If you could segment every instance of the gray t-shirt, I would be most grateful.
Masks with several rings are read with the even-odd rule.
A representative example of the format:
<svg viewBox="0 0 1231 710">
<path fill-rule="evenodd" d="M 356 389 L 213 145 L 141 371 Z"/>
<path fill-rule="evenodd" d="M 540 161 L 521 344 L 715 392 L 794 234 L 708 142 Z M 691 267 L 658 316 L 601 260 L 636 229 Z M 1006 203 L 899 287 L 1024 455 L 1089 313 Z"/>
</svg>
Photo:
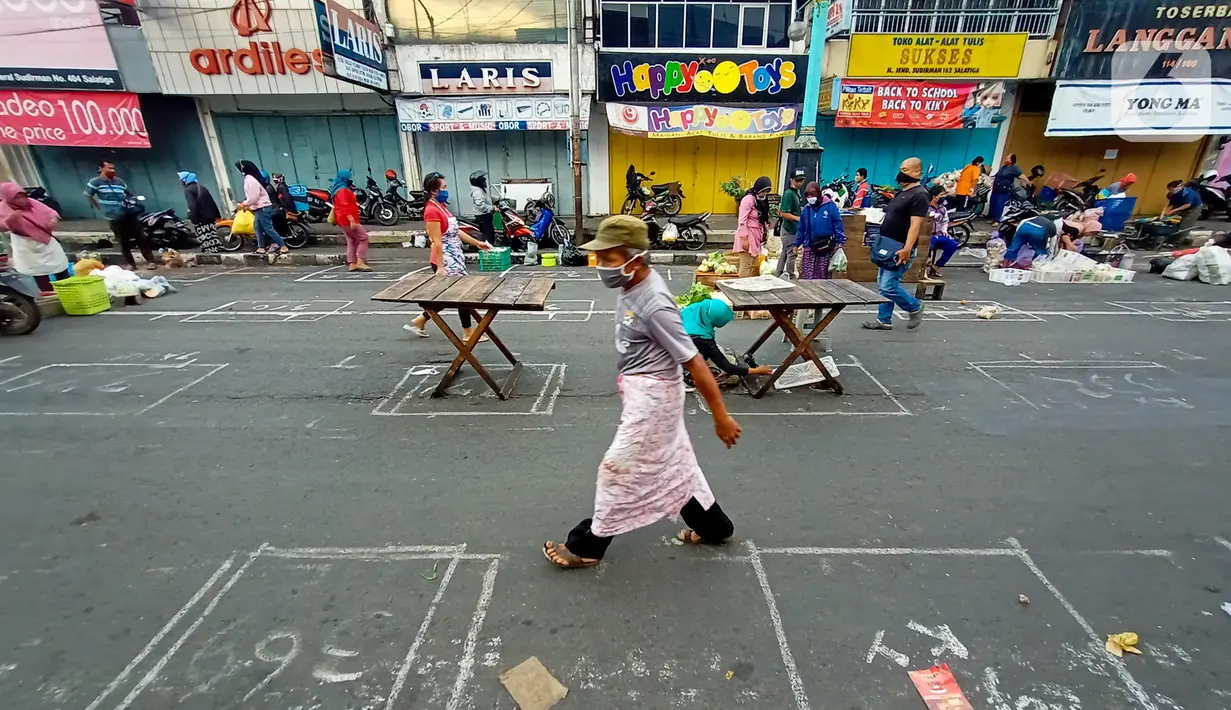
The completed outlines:
<svg viewBox="0 0 1231 710">
<path fill-rule="evenodd" d="M 680 376 L 680 365 L 693 358 L 699 352 L 683 328 L 680 311 L 663 278 L 652 270 L 650 275 L 634 287 L 620 292 L 615 309 L 615 342 L 618 356 L 618 368 L 621 375 L 653 375 L 676 377 Z"/>
</svg>

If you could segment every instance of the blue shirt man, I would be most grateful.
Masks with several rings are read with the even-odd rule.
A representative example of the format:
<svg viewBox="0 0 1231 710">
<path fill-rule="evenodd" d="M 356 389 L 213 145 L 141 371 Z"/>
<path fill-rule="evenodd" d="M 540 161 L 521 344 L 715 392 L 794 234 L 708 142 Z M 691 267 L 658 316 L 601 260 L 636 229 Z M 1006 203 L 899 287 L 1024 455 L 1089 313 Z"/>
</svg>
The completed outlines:
<svg viewBox="0 0 1231 710">
<path fill-rule="evenodd" d="M 114 164 L 108 161 L 102 161 L 99 166 L 99 175 L 88 182 L 85 190 L 85 194 L 93 206 L 100 209 L 108 220 L 116 220 L 129 216 L 129 212 L 125 205 L 125 201 L 133 196 L 125 182 L 117 177 Z"/>
</svg>

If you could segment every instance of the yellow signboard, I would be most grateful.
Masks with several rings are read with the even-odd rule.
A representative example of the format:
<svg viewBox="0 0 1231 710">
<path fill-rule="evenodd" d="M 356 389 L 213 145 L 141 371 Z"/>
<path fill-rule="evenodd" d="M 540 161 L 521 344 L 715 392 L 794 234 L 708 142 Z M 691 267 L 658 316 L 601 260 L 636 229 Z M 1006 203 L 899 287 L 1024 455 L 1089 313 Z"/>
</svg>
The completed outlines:
<svg viewBox="0 0 1231 710">
<path fill-rule="evenodd" d="M 829 77 L 822 80 L 818 101 L 818 111 L 822 113 L 833 111 L 833 96 L 836 77 Z"/>
<path fill-rule="evenodd" d="M 1018 76 L 1028 34 L 1021 33 L 973 35 L 949 34 L 855 34 L 851 35 L 847 76 L 857 78 L 941 79 L 946 78 L 1014 78 Z"/>
</svg>

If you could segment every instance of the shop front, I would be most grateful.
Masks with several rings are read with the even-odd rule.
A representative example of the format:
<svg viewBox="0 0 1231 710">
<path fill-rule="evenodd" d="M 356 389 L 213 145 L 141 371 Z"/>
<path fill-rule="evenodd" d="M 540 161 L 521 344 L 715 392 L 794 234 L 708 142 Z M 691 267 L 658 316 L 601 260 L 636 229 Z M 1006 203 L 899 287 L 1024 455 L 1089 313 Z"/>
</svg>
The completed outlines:
<svg viewBox="0 0 1231 710">
<path fill-rule="evenodd" d="M 289 182 L 326 187 L 340 169 L 349 169 L 361 180 L 369 169 L 383 185 L 384 170 L 404 171 L 394 109 L 377 94 L 389 89 L 383 37 L 363 17 L 359 2 L 329 0 L 292 8 L 248 0 L 208 0 L 187 19 L 177 0 L 153 0 L 142 5 L 150 12 L 145 31 L 163 93 L 195 97 L 195 124 L 204 132 L 209 160 L 178 168 L 213 175 L 223 187 L 222 198 L 232 202 L 240 192 L 241 178 L 233 163 L 250 159 L 267 172 L 283 172 Z"/>
<path fill-rule="evenodd" d="M 738 203 L 720 187 L 736 177 L 745 187 L 760 176 L 769 176 L 779 189 L 784 139 L 796 133 L 807 65 L 807 55 L 723 54 L 693 55 L 682 51 L 675 53 L 639 53 L 599 52 L 597 92 L 608 124 L 608 162 L 611 210 L 618 211 L 628 196 L 625 176 L 631 165 L 644 174 L 655 171 L 654 182 L 679 181 L 685 197 L 683 211 L 691 213 L 707 211 L 733 215 Z"/>
<path fill-rule="evenodd" d="M 1190 0 L 1087 0 L 1073 6 L 1057 58 L 1054 89 L 1049 86 L 1014 118 L 1006 149 L 1019 155 L 1019 162 L 1044 164 L 1049 174 L 1062 172 L 1081 180 L 1100 174 L 1102 186 L 1131 171 L 1139 178 L 1132 191 L 1138 214 L 1158 214 L 1166 205 L 1166 183 L 1195 177 L 1210 137 L 1231 131 L 1231 43 L 1231 15 L 1223 6 Z"/>
<path fill-rule="evenodd" d="M 487 171 L 490 187 L 514 180 L 520 187 L 509 187 L 509 194 L 521 203 L 550 189 L 562 214 L 573 212 L 574 190 L 569 132 L 572 109 L 566 79 L 562 81 L 554 60 L 547 54 L 533 59 L 505 60 L 414 61 L 402 64 L 406 95 L 397 98 L 398 130 L 412 135 L 421 174 L 437 170 L 448 177 L 452 193 L 459 197 L 451 202 L 461 214 L 470 214 L 474 207 L 463 197 L 469 190 L 468 177 L 475 171 Z M 583 133 L 582 160 L 586 162 L 590 98 L 587 94 L 578 109 Z M 587 186 L 583 181 L 583 207 L 589 205 Z"/>
<path fill-rule="evenodd" d="M 1005 115 L 1002 106 L 1012 106 L 1012 80 L 1023 74 L 1023 59 L 1029 39 L 1026 33 L 969 35 L 856 33 L 840 44 L 841 51 L 826 66 L 839 75 L 824 79 L 816 135 L 825 150 L 822 166 L 826 177 L 853 176 L 858 168 L 867 168 L 872 183 L 892 183 L 904 158 L 916 156 L 936 174 L 958 169 L 980 154 L 990 163 L 994 160 Z"/>
</svg>

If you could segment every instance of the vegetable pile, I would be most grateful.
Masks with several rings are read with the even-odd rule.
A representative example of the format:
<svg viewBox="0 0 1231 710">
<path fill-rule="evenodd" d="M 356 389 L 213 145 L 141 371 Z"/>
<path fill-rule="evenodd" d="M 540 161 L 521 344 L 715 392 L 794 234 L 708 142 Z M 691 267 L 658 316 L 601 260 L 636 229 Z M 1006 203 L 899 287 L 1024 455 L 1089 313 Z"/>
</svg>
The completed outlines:
<svg viewBox="0 0 1231 710">
<path fill-rule="evenodd" d="M 718 251 L 707 256 L 701 265 L 697 268 L 697 272 L 704 273 L 714 273 L 719 275 L 730 274 L 734 274 L 738 272 L 738 266 L 726 263 L 726 256 L 724 252 Z"/>
<path fill-rule="evenodd" d="M 676 303 L 682 308 L 686 307 L 692 304 L 711 298 L 711 294 L 710 290 L 705 284 L 699 283 L 693 283 L 689 291 L 675 298 Z"/>
</svg>

